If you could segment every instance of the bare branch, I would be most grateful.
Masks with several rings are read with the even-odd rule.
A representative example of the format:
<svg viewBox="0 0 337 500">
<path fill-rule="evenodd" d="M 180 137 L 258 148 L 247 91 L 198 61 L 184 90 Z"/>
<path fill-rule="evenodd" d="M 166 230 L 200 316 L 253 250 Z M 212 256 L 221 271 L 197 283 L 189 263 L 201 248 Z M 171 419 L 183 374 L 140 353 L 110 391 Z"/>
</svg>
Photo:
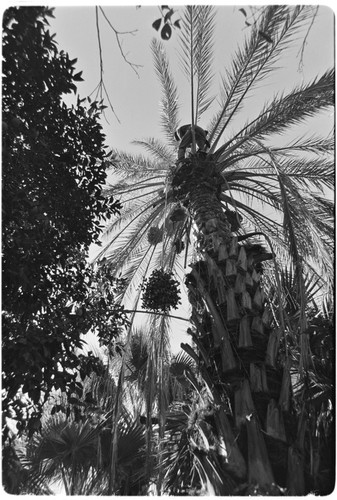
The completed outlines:
<svg viewBox="0 0 337 500">
<path fill-rule="evenodd" d="M 98 16 L 98 9 L 96 6 L 95 10 L 96 16 L 96 24 L 97 36 L 99 48 L 100 70 L 100 80 L 98 84 L 94 90 L 90 95 L 97 89 L 96 98 L 95 97 L 96 101 L 99 95 L 101 100 L 103 99 L 103 89 L 111 109 L 117 120 L 120 124 L 120 121 L 114 109 L 104 83 L 103 77 L 104 71 L 103 64 L 102 49 L 100 31 Z"/>
<path fill-rule="evenodd" d="M 143 65 L 135 64 L 128 60 L 123 50 L 120 39 L 120 35 L 130 34 L 134 35 L 138 30 L 134 30 L 125 32 L 120 32 L 116 30 L 107 17 L 102 7 L 99 7 L 100 10 L 103 16 L 115 34 L 118 46 L 120 50 L 120 52 L 126 63 L 130 65 L 130 67 L 134 70 L 138 77 L 139 79 L 139 74 L 137 70 L 137 68 L 143 67 L 141 66 Z"/>
</svg>

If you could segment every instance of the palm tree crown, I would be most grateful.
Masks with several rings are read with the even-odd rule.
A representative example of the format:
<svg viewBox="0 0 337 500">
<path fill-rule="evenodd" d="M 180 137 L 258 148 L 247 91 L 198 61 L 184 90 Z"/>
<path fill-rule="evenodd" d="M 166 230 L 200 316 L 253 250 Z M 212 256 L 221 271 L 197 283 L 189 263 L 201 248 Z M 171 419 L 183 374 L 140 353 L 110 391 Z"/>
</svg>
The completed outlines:
<svg viewBox="0 0 337 500">
<path fill-rule="evenodd" d="M 289 94 L 277 96 L 263 107 L 257 116 L 249 119 L 235 132 L 231 126 L 238 114 L 244 116 L 246 104 L 264 79 L 275 71 L 280 57 L 284 57 L 298 36 L 302 43 L 313 13 L 311 7 L 269 6 L 263 10 L 244 43 L 237 51 L 224 77 L 217 104 L 209 93 L 211 89 L 212 69 L 212 52 L 214 48 L 215 10 L 212 6 L 185 7 L 181 40 L 181 58 L 184 71 L 190 83 L 192 120 L 196 124 L 215 108 L 215 113 L 206 128 L 211 146 L 207 156 L 215 163 L 222 205 L 235 234 L 242 235 L 252 232 L 267 233 L 275 253 L 283 262 L 291 258 L 322 278 L 326 285 L 331 285 L 333 236 L 333 203 L 325 196 L 333 187 L 333 136 L 293 137 L 287 145 L 273 146 L 280 143 L 279 136 L 293 125 L 304 123 L 306 119 L 334 104 L 334 72 L 328 71 L 313 81 L 294 88 Z M 138 302 L 141 291 L 138 286 L 144 277 L 155 268 L 174 269 L 177 274 L 196 251 L 195 240 L 195 225 L 181 202 L 177 200 L 172 184 L 176 161 L 178 144 L 173 135 L 180 122 L 178 115 L 178 91 L 163 44 L 153 39 L 152 46 L 155 67 L 162 89 L 161 120 L 167 143 L 154 139 L 134 141 L 146 149 L 151 157 L 135 156 L 113 150 L 112 171 L 121 180 L 110 188 L 116 195 L 120 195 L 124 208 L 121 217 L 106 228 L 105 237 L 107 242 L 97 259 L 104 257 L 128 280 L 125 296 L 134 298 L 134 305 Z M 150 239 L 155 227 L 162 236 L 157 240 Z"/>
</svg>

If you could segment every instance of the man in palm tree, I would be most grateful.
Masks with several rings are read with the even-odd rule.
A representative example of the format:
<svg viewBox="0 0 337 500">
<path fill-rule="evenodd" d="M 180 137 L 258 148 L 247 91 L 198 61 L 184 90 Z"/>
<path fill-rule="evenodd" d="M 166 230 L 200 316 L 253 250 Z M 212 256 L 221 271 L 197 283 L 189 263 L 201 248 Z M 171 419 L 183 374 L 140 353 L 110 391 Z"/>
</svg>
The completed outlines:
<svg viewBox="0 0 337 500">
<path fill-rule="evenodd" d="M 175 133 L 175 139 L 181 141 L 179 146 L 178 153 L 178 162 L 179 162 L 185 159 L 186 149 L 192 146 L 193 139 L 192 124 L 187 124 L 189 125 L 184 125 L 177 129 Z M 210 144 L 206 138 L 208 132 L 196 125 L 194 127 L 195 142 L 198 147 L 198 151 L 204 151 L 205 147 L 209 148 Z"/>
</svg>

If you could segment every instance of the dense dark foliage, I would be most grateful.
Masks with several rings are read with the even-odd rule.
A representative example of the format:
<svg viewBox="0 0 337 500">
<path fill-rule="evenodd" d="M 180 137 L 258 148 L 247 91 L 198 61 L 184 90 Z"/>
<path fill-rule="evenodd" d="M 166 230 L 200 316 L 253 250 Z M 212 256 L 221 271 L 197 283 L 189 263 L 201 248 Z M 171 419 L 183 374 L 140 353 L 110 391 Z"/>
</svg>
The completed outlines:
<svg viewBox="0 0 337 500">
<path fill-rule="evenodd" d="M 169 312 L 171 308 L 177 309 L 177 308 L 180 303 L 180 294 L 178 286 L 179 285 L 178 281 L 173 278 L 173 273 L 164 271 L 163 269 L 155 269 L 149 278 L 144 279 L 142 286 L 143 291 L 142 300 L 142 308 L 154 311 L 161 311 L 165 313 Z"/>
<path fill-rule="evenodd" d="M 104 342 L 118 334 L 119 325 L 123 324 L 123 312 L 113 305 L 115 281 L 106 269 L 104 276 L 99 276 L 85 263 L 89 246 L 98 240 L 101 229 L 100 222 L 119 212 L 120 204 L 111 197 L 103 197 L 100 193 L 106 177 L 107 156 L 99 118 L 103 105 L 92 101 L 87 109 L 78 97 L 76 106 L 69 107 L 62 100 L 62 95 L 76 92 L 76 82 L 81 80 L 81 74 L 75 72 L 75 60 L 70 60 L 68 54 L 58 48 L 53 36 L 48 31 L 48 17 L 52 16 L 52 11 L 42 7 L 12 8 L 5 11 L 3 18 L 3 172 L 3 258 L 2 262 L 3 358 L 3 408 L 5 415 L 16 419 L 18 428 L 23 429 L 28 421 L 29 432 L 33 432 L 40 427 L 40 408 L 52 389 L 60 389 L 72 393 L 81 393 L 81 385 L 76 380 L 76 370 L 82 361 L 76 349 L 83 343 L 79 337 L 90 329 L 98 329 Z M 20 397 L 25 392 L 32 403 L 29 410 L 23 407 Z M 105 296 L 112 307 L 102 306 Z M 104 291 L 102 296 L 96 297 L 97 287 Z"/>
</svg>

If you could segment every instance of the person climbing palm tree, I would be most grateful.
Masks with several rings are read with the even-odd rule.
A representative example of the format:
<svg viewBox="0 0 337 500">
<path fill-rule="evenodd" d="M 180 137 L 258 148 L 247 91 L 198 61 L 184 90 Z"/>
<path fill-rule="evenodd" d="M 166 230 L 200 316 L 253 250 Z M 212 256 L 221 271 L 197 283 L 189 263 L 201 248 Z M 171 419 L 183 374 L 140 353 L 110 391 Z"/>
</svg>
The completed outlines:
<svg viewBox="0 0 337 500">
<path fill-rule="evenodd" d="M 178 162 L 184 159 L 186 153 L 186 149 L 191 147 L 193 143 L 193 136 L 195 141 L 195 142 L 198 147 L 198 151 L 203 151 L 205 147 L 210 148 L 210 145 L 207 139 L 206 139 L 208 132 L 204 130 L 198 126 L 194 126 L 194 130 L 192 132 L 192 125 L 182 125 L 175 133 L 175 139 L 180 141 L 178 152 Z"/>
</svg>

